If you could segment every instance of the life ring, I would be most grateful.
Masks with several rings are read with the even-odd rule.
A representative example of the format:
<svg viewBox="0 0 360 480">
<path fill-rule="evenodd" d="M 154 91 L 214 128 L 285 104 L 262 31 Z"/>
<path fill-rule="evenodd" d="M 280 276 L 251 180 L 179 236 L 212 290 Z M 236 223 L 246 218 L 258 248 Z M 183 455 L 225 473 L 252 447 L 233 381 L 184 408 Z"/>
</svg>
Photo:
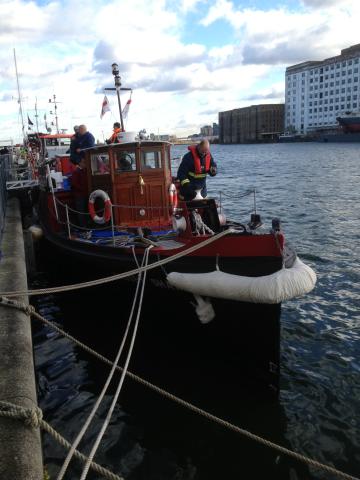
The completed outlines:
<svg viewBox="0 0 360 480">
<path fill-rule="evenodd" d="M 111 201 L 107 193 L 102 190 L 95 190 L 90 194 L 89 198 L 88 207 L 90 215 L 93 221 L 98 224 L 104 224 L 108 222 L 111 218 L 111 214 L 112 206 Z M 97 198 L 101 198 L 104 202 L 104 212 L 102 217 L 98 216 L 95 211 L 95 207 L 94 205 Z"/>
<path fill-rule="evenodd" d="M 176 187 L 174 183 L 172 183 L 169 188 L 169 195 L 170 205 L 172 206 L 173 210 L 174 211 L 175 211 L 178 205 L 178 196 Z"/>
</svg>

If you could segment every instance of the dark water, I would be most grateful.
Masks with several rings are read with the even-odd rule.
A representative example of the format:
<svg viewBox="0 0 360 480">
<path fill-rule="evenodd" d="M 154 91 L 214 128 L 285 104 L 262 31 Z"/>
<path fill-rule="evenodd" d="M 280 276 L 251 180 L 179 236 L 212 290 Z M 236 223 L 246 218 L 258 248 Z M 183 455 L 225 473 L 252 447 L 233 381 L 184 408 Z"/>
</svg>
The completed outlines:
<svg viewBox="0 0 360 480">
<path fill-rule="evenodd" d="M 245 400 L 237 405 L 231 405 L 231 398 L 222 398 L 214 384 L 214 397 L 218 397 L 216 412 L 268 438 L 354 475 L 360 475 L 360 339 L 360 271 L 359 267 L 360 205 L 360 145 L 287 144 L 283 145 L 214 146 L 212 150 L 219 167 L 219 176 L 208 181 L 209 194 L 222 190 L 237 197 L 248 188 L 257 187 L 257 208 L 268 225 L 273 217 L 281 217 L 286 236 L 303 260 L 314 268 L 318 275 L 318 286 L 309 296 L 283 303 L 282 320 L 281 396 L 278 404 Z M 308 471 L 276 454 L 210 424 L 128 381 L 96 460 L 130 479 L 183 480 L 187 479 L 290 478 L 318 479 L 331 477 L 316 471 Z M 74 437 L 89 412 L 107 374 L 108 369 L 50 330 L 35 325 L 35 356 L 39 381 L 39 399 L 46 418 L 69 439 Z M 127 317 L 131 300 L 121 294 L 121 287 L 115 286 L 107 292 L 95 290 L 64 296 L 43 297 L 34 302 L 38 311 L 113 359 L 120 336 L 117 319 Z M 247 211 L 253 206 L 251 196 L 235 202 L 230 198 L 222 198 L 228 215 L 243 221 L 248 219 Z M 53 477 L 64 459 L 64 451 L 44 436 L 45 460 Z M 64 273 L 53 269 L 48 259 L 34 284 L 41 285 L 65 281 Z M 85 446 L 94 439 L 111 399 L 109 394 L 86 439 Z M 156 316 L 156 307 L 147 296 L 144 308 L 144 318 Z M 67 478 L 78 478 L 79 469 L 75 463 Z M 174 157 L 186 149 L 175 147 Z"/>
</svg>

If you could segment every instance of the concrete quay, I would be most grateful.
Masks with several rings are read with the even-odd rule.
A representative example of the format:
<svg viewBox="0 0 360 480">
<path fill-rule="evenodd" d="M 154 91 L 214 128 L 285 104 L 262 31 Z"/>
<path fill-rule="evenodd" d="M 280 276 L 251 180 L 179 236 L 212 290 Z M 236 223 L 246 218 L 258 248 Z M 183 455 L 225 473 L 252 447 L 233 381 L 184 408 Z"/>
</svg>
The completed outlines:
<svg viewBox="0 0 360 480">
<path fill-rule="evenodd" d="M 31 408 L 37 405 L 36 386 L 34 369 L 31 325 L 29 317 L 19 310 L 0 306 L 0 400 L 10 402 L 25 408 Z M 5 480 L 40 480 L 44 479 L 40 431 L 25 425 L 24 421 L 0 417 L 0 479 Z M 27 290 L 27 277 L 23 235 L 19 202 L 15 197 L 8 201 L 4 232 L 1 244 L 0 275 L 0 291 Z M 18 299 L 27 302 L 27 298 Z"/>
</svg>

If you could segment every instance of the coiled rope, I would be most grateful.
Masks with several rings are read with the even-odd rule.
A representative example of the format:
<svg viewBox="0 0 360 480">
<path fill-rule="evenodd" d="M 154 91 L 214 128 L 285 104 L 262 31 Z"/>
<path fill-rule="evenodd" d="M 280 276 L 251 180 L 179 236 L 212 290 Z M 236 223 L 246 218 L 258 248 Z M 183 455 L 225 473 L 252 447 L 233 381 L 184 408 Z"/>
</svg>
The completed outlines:
<svg viewBox="0 0 360 480">
<path fill-rule="evenodd" d="M 0 297 L 5 297 L 28 296 L 53 294 L 85 288 L 92 287 L 112 282 L 133 276 L 141 272 L 147 271 L 161 266 L 181 258 L 190 254 L 212 243 L 229 234 L 239 233 L 234 229 L 229 229 L 212 236 L 203 241 L 169 257 L 152 263 L 146 266 L 140 267 L 129 271 L 99 279 L 89 281 L 80 283 L 67 285 L 63 286 L 32 290 L 28 290 L 5 292 L 0 292 Z"/>
<path fill-rule="evenodd" d="M 247 438 L 292 458 L 313 468 L 321 470 L 345 480 L 360 480 L 360 478 L 345 473 L 335 468 L 312 459 L 268 440 L 212 414 L 188 402 L 153 384 L 129 371 L 127 371 L 127 375 L 133 380 L 157 393 L 162 396 L 207 419 Z M 33 307 L 14 300 L 0 297 L 0 304 L 6 306 L 24 311 L 27 315 L 32 316 L 70 340 L 84 350 L 108 365 L 113 366 L 113 362 L 66 332 L 36 312 Z M 117 366 L 115 370 L 122 371 L 122 367 Z M 67 443 L 67 449 L 71 445 Z"/>
</svg>

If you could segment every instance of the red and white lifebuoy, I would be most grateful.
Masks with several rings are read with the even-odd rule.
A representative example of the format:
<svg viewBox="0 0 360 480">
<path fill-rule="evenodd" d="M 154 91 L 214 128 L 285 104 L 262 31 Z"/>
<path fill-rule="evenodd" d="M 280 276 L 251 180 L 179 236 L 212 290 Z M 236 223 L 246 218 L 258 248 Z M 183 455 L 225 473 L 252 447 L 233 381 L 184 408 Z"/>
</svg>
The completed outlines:
<svg viewBox="0 0 360 480">
<path fill-rule="evenodd" d="M 169 188 L 169 195 L 170 205 L 171 205 L 173 209 L 173 213 L 175 211 L 178 205 L 178 196 L 176 187 L 174 183 L 172 183 Z"/>
<path fill-rule="evenodd" d="M 95 190 L 90 194 L 89 198 L 88 207 L 90 215 L 93 221 L 98 224 L 104 224 L 108 222 L 111 218 L 111 214 L 112 206 L 111 201 L 107 193 L 102 190 Z M 104 212 L 102 217 L 98 216 L 95 211 L 95 207 L 94 205 L 97 198 L 101 198 L 104 202 Z"/>
</svg>

